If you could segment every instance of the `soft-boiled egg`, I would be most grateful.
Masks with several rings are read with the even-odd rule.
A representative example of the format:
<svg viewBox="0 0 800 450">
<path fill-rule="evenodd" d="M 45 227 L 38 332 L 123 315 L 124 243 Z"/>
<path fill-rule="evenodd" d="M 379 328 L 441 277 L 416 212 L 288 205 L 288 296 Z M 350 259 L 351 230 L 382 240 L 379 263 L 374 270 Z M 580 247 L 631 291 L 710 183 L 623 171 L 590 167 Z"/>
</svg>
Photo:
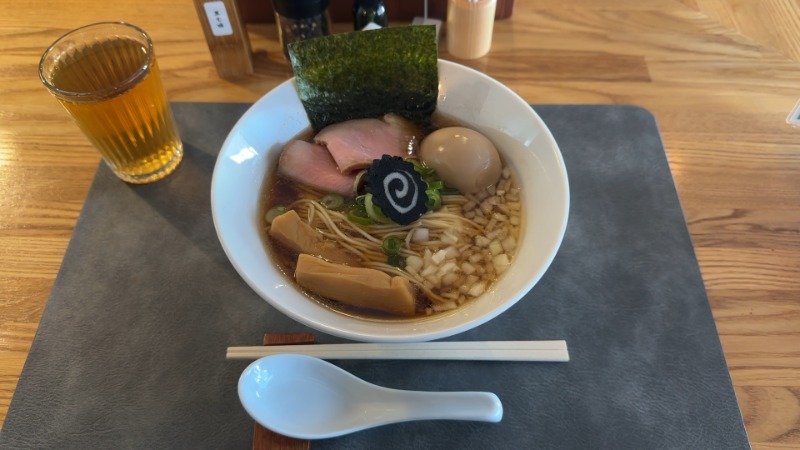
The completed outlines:
<svg viewBox="0 0 800 450">
<path fill-rule="evenodd" d="M 464 194 L 477 192 L 494 184 L 499 180 L 502 169 L 499 153 L 493 143 L 486 137 L 477 131 L 463 127 L 446 127 L 435 131 L 426 137 L 420 145 L 419 156 L 423 163 L 428 166 L 434 168 L 446 185 L 456 188 Z"/>
</svg>

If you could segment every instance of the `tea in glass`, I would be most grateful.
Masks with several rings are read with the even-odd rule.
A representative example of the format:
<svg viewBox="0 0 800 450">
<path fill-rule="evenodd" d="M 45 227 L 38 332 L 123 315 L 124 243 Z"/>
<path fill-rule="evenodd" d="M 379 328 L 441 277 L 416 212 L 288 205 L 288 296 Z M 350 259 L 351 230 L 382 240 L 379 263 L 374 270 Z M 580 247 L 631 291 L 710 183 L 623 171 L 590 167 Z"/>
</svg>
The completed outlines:
<svg viewBox="0 0 800 450">
<path fill-rule="evenodd" d="M 89 25 L 70 32 L 60 38 L 45 51 L 39 67 L 41 81 L 66 109 L 115 174 L 124 181 L 132 183 L 146 183 L 159 180 L 175 170 L 182 158 L 182 143 L 162 83 L 151 39 L 144 31 L 132 25 L 119 22 L 110 22 Z"/>
</svg>

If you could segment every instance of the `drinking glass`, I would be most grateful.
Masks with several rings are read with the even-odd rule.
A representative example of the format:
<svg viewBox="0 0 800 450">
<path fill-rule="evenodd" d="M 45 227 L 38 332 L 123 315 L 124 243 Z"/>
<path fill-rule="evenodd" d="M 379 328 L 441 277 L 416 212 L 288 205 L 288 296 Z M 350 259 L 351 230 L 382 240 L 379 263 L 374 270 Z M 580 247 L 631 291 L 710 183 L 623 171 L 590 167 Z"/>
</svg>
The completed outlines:
<svg viewBox="0 0 800 450">
<path fill-rule="evenodd" d="M 88 25 L 71 31 L 58 39 L 44 52 L 39 65 L 40 80 L 65 108 L 111 169 L 121 179 L 130 183 L 147 183 L 161 179 L 174 171 L 182 159 L 183 148 L 161 79 L 151 39 L 143 30 L 133 25 L 121 22 L 105 22 Z"/>
</svg>

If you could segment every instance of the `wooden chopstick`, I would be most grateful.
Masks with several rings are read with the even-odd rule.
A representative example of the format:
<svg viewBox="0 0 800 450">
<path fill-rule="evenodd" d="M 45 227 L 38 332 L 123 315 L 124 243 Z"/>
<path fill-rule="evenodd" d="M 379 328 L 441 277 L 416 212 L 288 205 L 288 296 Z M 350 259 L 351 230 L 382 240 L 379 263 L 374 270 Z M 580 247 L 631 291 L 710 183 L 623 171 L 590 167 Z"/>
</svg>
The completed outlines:
<svg viewBox="0 0 800 450">
<path fill-rule="evenodd" d="M 226 359 L 256 359 L 267 356 L 287 353 L 308 355 L 324 359 L 396 359 L 419 360 L 476 360 L 499 361 L 562 362 L 570 361 L 566 342 L 562 340 L 552 341 L 481 341 L 401 343 L 363 343 L 341 344 L 291 345 L 228 347 Z"/>
</svg>

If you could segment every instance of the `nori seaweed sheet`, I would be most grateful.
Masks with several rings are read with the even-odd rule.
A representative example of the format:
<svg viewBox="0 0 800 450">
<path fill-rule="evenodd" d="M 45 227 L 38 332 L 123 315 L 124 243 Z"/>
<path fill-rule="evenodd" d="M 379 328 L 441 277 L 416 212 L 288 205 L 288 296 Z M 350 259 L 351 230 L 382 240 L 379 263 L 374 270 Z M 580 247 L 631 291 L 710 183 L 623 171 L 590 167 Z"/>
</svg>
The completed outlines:
<svg viewBox="0 0 800 450">
<path fill-rule="evenodd" d="M 352 119 L 378 117 L 391 112 L 422 125 L 428 124 L 435 109 L 438 95 L 438 55 L 435 26 L 404 26 L 346 33 L 311 39 L 290 44 L 288 48 L 299 95 L 314 130 L 318 131 L 328 125 Z"/>
</svg>

